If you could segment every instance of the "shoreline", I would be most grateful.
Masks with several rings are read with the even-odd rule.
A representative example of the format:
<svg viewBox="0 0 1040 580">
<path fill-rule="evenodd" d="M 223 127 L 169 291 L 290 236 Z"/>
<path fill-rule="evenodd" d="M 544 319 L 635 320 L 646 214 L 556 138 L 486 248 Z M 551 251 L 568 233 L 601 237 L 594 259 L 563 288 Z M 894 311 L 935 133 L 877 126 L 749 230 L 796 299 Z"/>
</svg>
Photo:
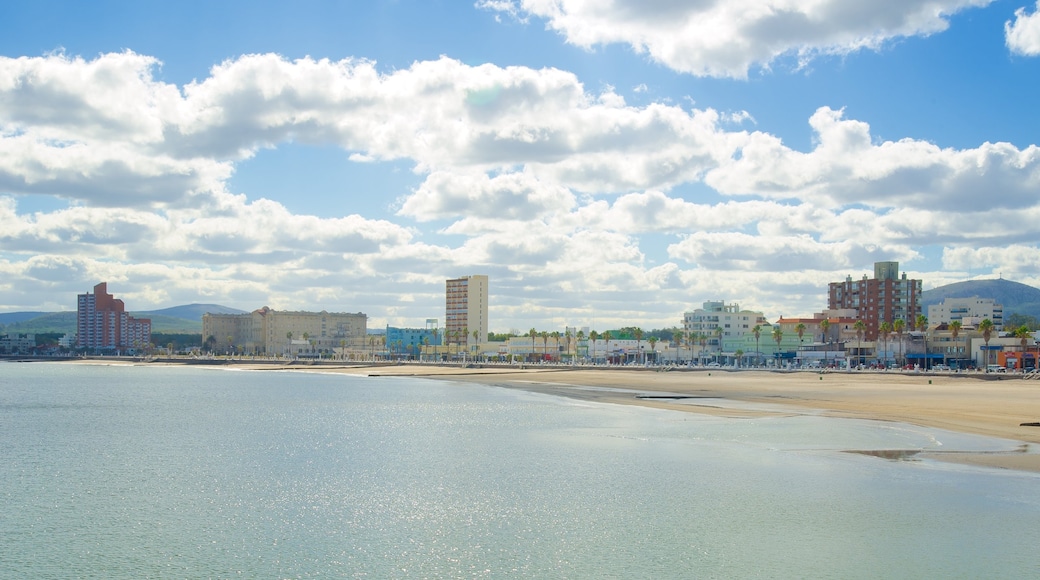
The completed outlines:
<svg viewBox="0 0 1040 580">
<path fill-rule="evenodd" d="M 851 373 L 779 372 L 754 370 L 726 371 L 659 372 L 621 369 L 577 369 L 489 369 L 485 372 L 475 372 L 471 369 L 442 369 L 429 373 L 409 373 L 390 368 L 363 373 L 369 376 L 410 376 L 511 388 L 600 403 L 625 404 L 738 419 L 809 414 L 827 417 L 897 422 L 1001 439 L 1022 444 L 1009 451 L 975 452 L 952 449 L 944 451 L 909 449 L 847 450 L 890 460 L 928 459 L 951 463 L 1040 473 L 1040 427 L 1021 424 L 1040 421 L 1040 381 L 1001 377 L 1000 381 L 965 375 L 943 375 L 855 372 Z"/>
<path fill-rule="evenodd" d="M 1040 427 L 1022 424 L 1040 422 L 1040 380 L 1026 380 L 1012 375 L 995 379 L 983 375 L 873 372 L 833 372 L 706 369 L 662 371 L 642 368 L 563 367 L 466 367 L 445 365 L 366 363 L 318 364 L 291 364 L 283 361 L 215 360 L 202 363 L 188 359 L 134 360 L 107 358 L 101 359 L 64 359 L 75 364 L 187 365 L 202 364 L 253 370 L 316 372 L 381 377 L 408 377 L 471 383 L 536 392 L 592 402 L 633 405 L 738 419 L 809 414 L 827 417 L 897 422 L 1007 440 L 1023 444 L 1013 451 L 987 452 L 900 450 L 848 450 L 893 460 L 933 459 L 938 461 L 1040 473 Z"/>
</svg>

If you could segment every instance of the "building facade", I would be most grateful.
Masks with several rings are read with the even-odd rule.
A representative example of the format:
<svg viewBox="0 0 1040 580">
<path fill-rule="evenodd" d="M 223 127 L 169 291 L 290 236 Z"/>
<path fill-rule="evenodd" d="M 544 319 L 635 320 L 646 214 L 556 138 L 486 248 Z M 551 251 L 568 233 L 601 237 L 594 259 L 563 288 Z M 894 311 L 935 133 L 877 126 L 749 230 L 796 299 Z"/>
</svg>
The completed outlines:
<svg viewBox="0 0 1040 580">
<path fill-rule="evenodd" d="M 898 262 L 877 262 L 874 266 L 874 278 L 868 278 L 865 274 L 861 280 L 854 281 L 850 276 L 843 282 L 830 283 L 828 294 L 828 309 L 853 309 L 856 313 L 856 318 L 863 321 L 866 326 L 864 339 L 874 341 L 877 337 L 880 324 L 885 321 L 893 325 L 896 320 L 903 320 L 908 329 L 913 329 L 918 315 L 922 313 L 920 298 L 922 291 L 922 280 L 908 279 L 905 273 L 899 275 Z"/>
<path fill-rule="evenodd" d="M 958 321 L 964 326 L 977 326 L 983 319 L 989 319 L 995 325 L 995 330 L 999 331 L 1003 329 L 1003 306 L 995 302 L 994 299 L 981 298 L 977 297 L 967 298 L 947 298 L 939 304 L 929 305 L 927 314 L 929 325 L 948 324 L 954 321 Z"/>
<path fill-rule="evenodd" d="M 360 313 L 332 313 L 328 312 L 276 311 L 265 306 L 250 313 L 242 314 L 216 314 L 208 313 L 203 316 L 203 339 L 216 352 L 274 355 L 311 353 L 316 354 L 332 354 L 339 353 L 348 348 L 364 348 L 367 331 L 367 315 Z"/>
<path fill-rule="evenodd" d="M 719 353 L 734 352 L 743 347 L 745 335 L 750 334 L 754 327 L 769 324 L 761 312 L 742 310 L 737 303 L 727 304 L 723 301 L 706 301 L 700 309 L 684 313 L 683 322 L 683 333 L 702 347 L 700 358 L 705 358 L 708 353 L 715 351 Z"/>
<path fill-rule="evenodd" d="M 107 292 L 107 283 L 103 282 L 96 285 L 93 293 L 80 294 L 77 298 L 77 332 L 76 347 L 94 350 L 109 350 L 147 347 L 151 342 L 151 319 L 138 319 L 126 313 L 124 303 Z"/>
<path fill-rule="evenodd" d="M 488 309 L 489 297 L 488 277 L 484 275 L 473 275 L 446 281 L 445 334 L 443 338 L 446 344 L 470 345 L 486 342 L 489 329 Z M 475 332 L 478 338 L 473 338 Z"/>
<path fill-rule="evenodd" d="M 386 326 L 386 348 L 394 357 L 409 358 L 418 358 L 422 351 L 423 347 L 435 346 L 441 346 L 441 335 L 436 326 L 425 328 L 402 328 Z"/>
</svg>

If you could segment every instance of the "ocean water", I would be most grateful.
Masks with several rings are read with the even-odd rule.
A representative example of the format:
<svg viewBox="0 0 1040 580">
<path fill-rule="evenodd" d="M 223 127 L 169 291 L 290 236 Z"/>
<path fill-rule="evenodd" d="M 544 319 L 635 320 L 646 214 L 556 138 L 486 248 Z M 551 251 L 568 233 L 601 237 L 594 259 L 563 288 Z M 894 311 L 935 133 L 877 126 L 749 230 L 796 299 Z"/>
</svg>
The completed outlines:
<svg viewBox="0 0 1040 580">
<path fill-rule="evenodd" d="M 1015 443 L 888 423 L 803 417 L 734 420 L 626 406 L 595 404 L 501 388 L 414 379 L 186 368 L 0 363 L 0 578 L 292 578 L 337 577 L 401 578 L 1014 578 L 1040 575 L 1040 475 L 924 461 L 894 461 L 843 452 L 847 449 L 1008 449 Z"/>
</svg>

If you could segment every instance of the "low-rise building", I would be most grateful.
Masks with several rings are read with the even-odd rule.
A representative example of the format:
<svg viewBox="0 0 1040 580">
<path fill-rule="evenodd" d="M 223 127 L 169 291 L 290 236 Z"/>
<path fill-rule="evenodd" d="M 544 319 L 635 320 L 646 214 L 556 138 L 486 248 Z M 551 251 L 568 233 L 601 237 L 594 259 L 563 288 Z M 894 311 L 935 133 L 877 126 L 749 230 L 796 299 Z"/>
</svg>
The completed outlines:
<svg viewBox="0 0 1040 580">
<path fill-rule="evenodd" d="M 347 349 L 366 347 L 367 315 L 360 313 L 344 313 L 289 311 L 276 311 L 265 306 L 250 313 L 242 314 L 218 314 L 208 313 L 203 316 L 203 339 L 213 350 L 220 352 L 273 355 L 326 354 L 342 353 Z"/>
<path fill-rule="evenodd" d="M 943 324 L 948 324 L 954 321 L 958 321 L 965 326 L 977 326 L 983 319 L 989 319 L 994 325 L 996 331 L 1003 330 L 1003 306 L 990 298 L 980 298 L 976 296 L 968 298 L 947 298 L 940 303 L 929 306 L 927 316 L 929 323 L 934 325 Z"/>
</svg>

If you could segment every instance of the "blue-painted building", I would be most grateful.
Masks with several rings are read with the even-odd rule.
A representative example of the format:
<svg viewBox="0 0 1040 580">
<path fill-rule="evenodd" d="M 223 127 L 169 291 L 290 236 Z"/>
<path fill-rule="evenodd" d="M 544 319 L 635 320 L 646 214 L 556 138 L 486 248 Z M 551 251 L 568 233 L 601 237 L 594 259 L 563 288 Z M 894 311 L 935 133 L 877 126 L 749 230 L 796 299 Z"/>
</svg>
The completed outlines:
<svg viewBox="0 0 1040 580">
<path fill-rule="evenodd" d="M 442 342 L 441 332 L 434 328 L 399 328 L 387 326 L 386 331 L 386 343 L 385 350 L 391 358 L 405 358 L 409 359 L 418 358 L 424 345 L 435 346 L 440 346 Z"/>
</svg>

